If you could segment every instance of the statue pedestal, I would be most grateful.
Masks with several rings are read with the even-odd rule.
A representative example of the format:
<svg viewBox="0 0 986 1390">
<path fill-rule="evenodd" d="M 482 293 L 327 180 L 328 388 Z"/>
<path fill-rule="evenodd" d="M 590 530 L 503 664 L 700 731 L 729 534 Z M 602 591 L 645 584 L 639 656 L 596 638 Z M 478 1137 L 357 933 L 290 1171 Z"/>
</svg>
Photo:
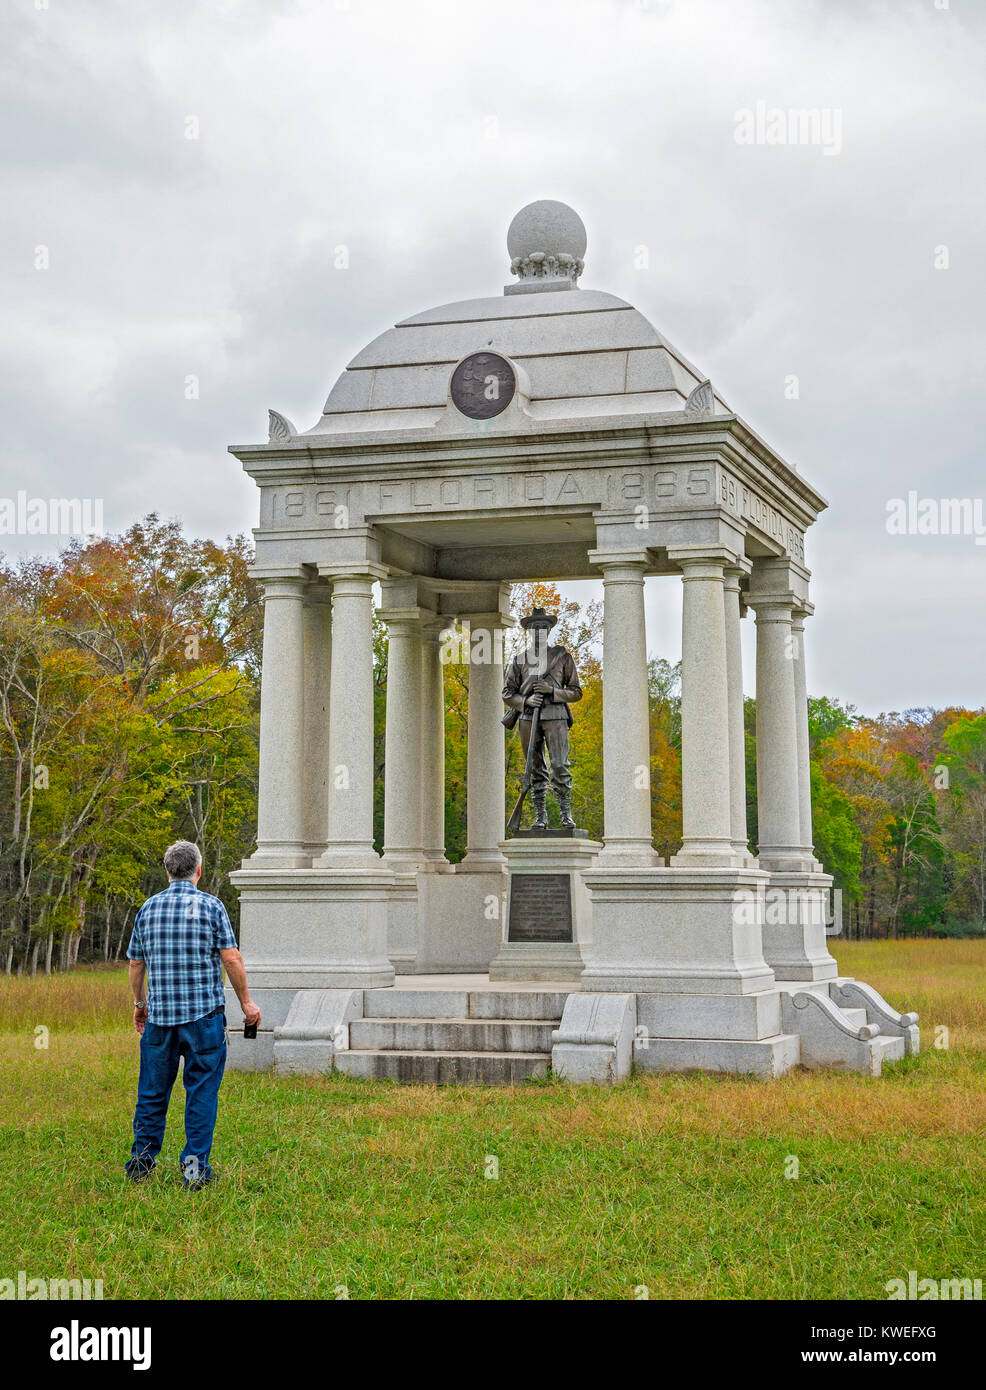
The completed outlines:
<svg viewBox="0 0 986 1390">
<path fill-rule="evenodd" d="M 500 950 L 490 965 L 489 976 L 493 982 L 527 981 L 578 982 L 583 970 L 582 948 L 591 940 L 591 904 L 582 874 L 593 867 L 602 844 L 587 838 L 585 830 L 540 834 L 527 832 L 499 844 L 508 865 L 508 889 Z"/>
</svg>

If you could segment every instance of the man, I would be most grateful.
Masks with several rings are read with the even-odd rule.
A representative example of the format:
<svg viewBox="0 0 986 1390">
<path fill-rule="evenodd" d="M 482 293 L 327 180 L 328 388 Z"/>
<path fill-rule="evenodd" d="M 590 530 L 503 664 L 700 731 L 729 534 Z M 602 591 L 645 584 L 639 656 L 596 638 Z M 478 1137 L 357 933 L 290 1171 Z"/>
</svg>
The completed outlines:
<svg viewBox="0 0 986 1390">
<path fill-rule="evenodd" d="M 260 1023 L 261 1012 L 249 996 L 245 968 L 222 901 L 198 890 L 203 857 L 195 844 L 179 840 L 163 855 L 170 887 L 146 900 L 137 915 L 127 954 L 134 1005 L 134 1027 L 140 1038 L 140 1066 L 132 1152 L 125 1171 L 136 1182 L 150 1174 L 163 1143 L 168 1106 L 180 1059 L 184 1057 L 185 1143 L 180 1159 L 183 1186 L 198 1191 L 214 1178 L 209 1161 L 218 1106 L 218 1094 L 226 1059 L 225 1006 L 221 962 L 236 993 L 247 1024 Z M 145 971 L 150 978 L 144 998 Z"/>
<path fill-rule="evenodd" d="M 551 783 L 558 803 L 561 825 L 566 828 L 574 828 L 571 806 L 572 779 L 570 770 L 568 729 L 574 721 L 570 706 L 583 697 L 573 657 L 563 646 L 549 646 L 548 634 L 558 619 L 539 606 L 520 622 L 527 634 L 527 648 L 511 661 L 502 693 L 503 700 L 514 710 L 518 711 L 523 752 L 527 760 L 534 710 L 540 709 L 539 727 L 533 755 L 531 787 L 536 816 L 533 829 L 547 829 L 546 797 L 549 779 L 545 761 L 546 745 L 551 767 Z"/>
</svg>

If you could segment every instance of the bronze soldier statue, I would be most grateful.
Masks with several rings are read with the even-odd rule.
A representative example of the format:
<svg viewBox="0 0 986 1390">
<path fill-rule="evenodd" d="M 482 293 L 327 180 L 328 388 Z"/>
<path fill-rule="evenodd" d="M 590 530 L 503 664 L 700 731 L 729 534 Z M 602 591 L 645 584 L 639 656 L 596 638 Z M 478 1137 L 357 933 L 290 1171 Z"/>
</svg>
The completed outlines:
<svg viewBox="0 0 986 1390">
<path fill-rule="evenodd" d="M 558 619 L 539 606 L 520 622 L 527 634 L 527 649 L 512 659 L 501 696 L 512 709 L 503 721 L 510 729 L 519 720 L 524 756 L 528 758 L 534 710 L 540 710 L 532 758 L 531 787 L 536 815 L 533 829 L 548 829 L 546 799 L 549 777 L 545 761 L 545 744 L 550 760 L 550 779 L 559 808 L 561 824 L 566 829 L 576 826 L 571 811 L 572 776 L 569 767 L 569 728 L 574 721 L 570 706 L 583 697 L 573 656 L 563 647 L 549 645 L 548 634 Z"/>
</svg>

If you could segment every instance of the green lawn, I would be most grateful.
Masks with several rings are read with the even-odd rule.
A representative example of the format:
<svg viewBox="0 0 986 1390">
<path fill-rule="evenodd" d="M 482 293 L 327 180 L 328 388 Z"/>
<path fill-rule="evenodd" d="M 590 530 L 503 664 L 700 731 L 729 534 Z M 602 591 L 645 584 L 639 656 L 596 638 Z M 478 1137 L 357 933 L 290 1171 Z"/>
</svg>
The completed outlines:
<svg viewBox="0 0 986 1390">
<path fill-rule="evenodd" d="M 125 972 L 81 970 L 63 980 L 0 982 L 0 1276 L 103 1278 L 105 1297 L 349 1298 L 632 1298 L 641 1285 L 655 1298 L 880 1298 L 893 1277 L 986 1277 L 983 1210 L 986 1182 L 986 943 L 956 942 L 837 944 L 841 969 L 871 982 L 897 1005 L 921 1009 L 924 1051 L 878 1078 L 799 1072 L 772 1083 L 697 1076 L 633 1079 L 611 1090 L 545 1084 L 506 1089 L 400 1087 L 379 1083 L 230 1074 L 224 1081 L 214 1157 L 222 1180 L 199 1195 L 183 1192 L 177 1175 L 181 1109 L 176 1102 L 162 1163 L 151 1183 L 135 1188 L 123 1179 L 136 1077 L 137 1039 L 127 1027 Z M 931 1046 L 935 1024 L 949 1028 L 948 1049 Z M 48 1028 L 47 1049 L 34 1046 L 37 1026 Z M 798 1159 L 800 1176 L 784 1177 L 790 1155 Z"/>
</svg>

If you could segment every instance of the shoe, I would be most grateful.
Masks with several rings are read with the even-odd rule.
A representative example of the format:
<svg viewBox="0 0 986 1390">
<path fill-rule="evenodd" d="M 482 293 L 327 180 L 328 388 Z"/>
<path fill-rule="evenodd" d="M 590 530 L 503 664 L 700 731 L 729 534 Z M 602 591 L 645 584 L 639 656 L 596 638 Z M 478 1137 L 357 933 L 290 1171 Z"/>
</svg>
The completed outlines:
<svg viewBox="0 0 986 1390">
<path fill-rule="evenodd" d="M 197 1192 L 216 1181 L 214 1176 L 211 1172 L 208 1176 L 190 1181 L 183 1178 L 182 1183 L 184 1190 L 191 1192 Z"/>
<path fill-rule="evenodd" d="M 151 1174 L 156 1166 L 156 1162 L 131 1158 L 125 1165 L 126 1176 L 134 1183 L 145 1181 Z"/>
<path fill-rule="evenodd" d="M 182 1184 L 186 1191 L 199 1191 L 214 1181 L 215 1176 L 213 1170 L 207 1166 L 204 1171 L 200 1171 L 199 1162 L 193 1156 L 179 1162 L 182 1178 Z"/>
<path fill-rule="evenodd" d="M 549 828 L 548 824 L 546 808 L 546 796 L 534 796 L 534 805 L 536 814 L 532 829 L 545 830 Z"/>
<path fill-rule="evenodd" d="M 558 805 L 559 805 L 560 821 L 561 827 L 567 829 L 575 828 L 575 821 L 572 815 L 570 803 L 570 798 L 559 798 Z"/>
</svg>

